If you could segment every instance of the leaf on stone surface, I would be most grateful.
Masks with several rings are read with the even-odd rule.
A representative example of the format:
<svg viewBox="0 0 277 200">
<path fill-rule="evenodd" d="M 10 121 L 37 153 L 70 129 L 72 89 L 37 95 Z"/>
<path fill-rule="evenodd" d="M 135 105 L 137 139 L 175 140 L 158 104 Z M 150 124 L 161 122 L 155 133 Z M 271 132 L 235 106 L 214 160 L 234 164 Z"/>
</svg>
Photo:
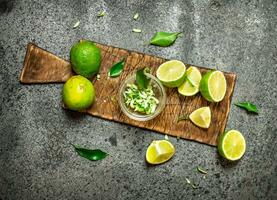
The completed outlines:
<svg viewBox="0 0 277 200">
<path fill-rule="evenodd" d="M 75 150 L 78 154 L 80 156 L 92 161 L 96 161 L 104 159 L 108 154 L 99 149 L 94 149 L 94 150 L 78 147 L 75 145 L 73 145 L 73 146 Z"/>
<path fill-rule="evenodd" d="M 112 77 L 116 77 L 120 75 L 123 70 L 124 65 L 125 63 L 125 59 L 122 59 L 120 62 L 116 63 L 110 68 L 109 72 L 109 76 Z"/>
<path fill-rule="evenodd" d="M 239 103 L 235 103 L 235 105 L 244 109 L 248 111 L 248 112 L 252 112 L 258 114 L 258 110 L 257 106 L 249 102 L 237 102 Z"/>
<path fill-rule="evenodd" d="M 172 33 L 168 32 L 157 32 L 152 38 L 150 42 L 150 44 L 158 46 L 166 47 L 172 45 L 174 43 L 178 36 L 181 32 Z"/>
</svg>

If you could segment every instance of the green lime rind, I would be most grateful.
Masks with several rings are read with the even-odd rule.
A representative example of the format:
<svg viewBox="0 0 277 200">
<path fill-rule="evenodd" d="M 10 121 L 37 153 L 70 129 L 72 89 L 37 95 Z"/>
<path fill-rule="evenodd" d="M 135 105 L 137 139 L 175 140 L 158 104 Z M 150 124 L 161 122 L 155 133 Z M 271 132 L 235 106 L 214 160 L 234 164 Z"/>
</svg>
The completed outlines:
<svg viewBox="0 0 277 200">
<path fill-rule="evenodd" d="M 85 40 L 81 40 L 81 41 L 77 43 L 71 48 L 70 55 L 70 59 L 72 67 L 76 74 L 78 74 L 83 76 L 87 78 L 90 78 L 99 72 L 101 60 L 101 52 L 100 50 L 93 42 Z"/>
<path fill-rule="evenodd" d="M 209 78 L 210 76 L 214 71 L 211 70 L 207 72 L 202 78 L 200 82 L 199 90 L 204 98 L 208 101 L 213 102 L 215 102 L 212 98 L 209 91 L 208 84 Z"/>
<path fill-rule="evenodd" d="M 88 108 L 91 106 L 95 99 L 95 90 L 93 85 L 89 80 L 84 77 L 80 75 L 76 75 L 67 80 L 67 81 L 64 85 L 62 93 L 62 99 L 65 105 L 68 109 L 76 111 L 80 111 Z"/>
<path fill-rule="evenodd" d="M 238 131 L 234 130 L 231 130 L 227 131 L 221 134 L 218 139 L 218 144 L 217 146 L 219 154 L 224 158 L 231 161 L 235 161 L 240 159 L 244 154 L 246 149 L 246 143 L 245 143 L 245 147 L 243 152 L 240 153 L 242 154 L 238 157 L 234 158 L 232 158 L 226 154 L 224 150 L 223 143 L 225 138 L 230 132 L 234 131 L 239 132 L 242 136 L 244 138 L 242 134 Z M 245 140 L 243 141 L 245 142 Z"/>
<path fill-rule="evenodd" d="M 169 88 L 172 88 L 181 86 L 184 81 L 185 81 L 186 76 L 185 74 L 177 80 L 169 82 L 167 82 L 160 80 L 163 85 Z"/>
</svg>

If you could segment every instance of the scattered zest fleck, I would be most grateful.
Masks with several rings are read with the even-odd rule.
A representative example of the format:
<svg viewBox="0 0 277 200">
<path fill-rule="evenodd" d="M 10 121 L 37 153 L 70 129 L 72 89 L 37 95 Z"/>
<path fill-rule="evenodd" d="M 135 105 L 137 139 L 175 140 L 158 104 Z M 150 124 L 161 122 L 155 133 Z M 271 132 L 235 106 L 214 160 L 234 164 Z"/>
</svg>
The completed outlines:
<svg viewBox="0 0 277 200">
<path fill-rule="evenodd" d="M 74 25 L 73 27 L 74 29 L 78 27 L 80 25 L 80 21 L 78 20 Z"/>
<path fill-rule="evenodd" d="M 188 120 L 189 119 L 188 115 L 182 115 L 184 116 L 179 116 L 177 120 L 177 122 L 184 120 Z"/>
<path fill-rule="evenodd" d="M 198 166 L 197 169 L 200 173 L 205 174 L 209 173 L 207 171 L 203 169 Z"/>
<path fill-rule="evenodd" d="M 180 140 L 180 136 L 178 136 L 176 138 L 178 142 Z"/>
<path fill-rule="evenodd" d="M 185 178 L 187 183 L 187 184 L 191 185 L 192 188 L 195 189 L 197 188 L 197 186 L 191 182 L 188 178 Z"/>
<path fill-rule="evenodd" d="M 165 140 L 169 140 L 168 135 L 165 135 Z"/>
<path fill-rule="evenodd" d="M 112 102 L 116 103 L 116 97 L 114 96 L 112 96 L 111 99 Z"/>
<path fill-rule="evenodd" d="M 100 79 L 100 74 L 97 74 L 96 79 L 98 82 Z"/>
<path fill-rule="evenodd" d="M 143 31 L 140 29 L 133 29 L 132 31 L 136 33 L 141 33 Z"/>
<path fill-rule="evenodd" d="M 139 14 L 137 13 L 136 13 L 133 18 L 135 20 L 137 20 L 139 18 Z"/>
<path fill-rule="evenodd" d="M 102 17 L 105 16 L 105 12 L 103 11 L 101 11 L 98 15 L 98 17 Z"/>
</svg>

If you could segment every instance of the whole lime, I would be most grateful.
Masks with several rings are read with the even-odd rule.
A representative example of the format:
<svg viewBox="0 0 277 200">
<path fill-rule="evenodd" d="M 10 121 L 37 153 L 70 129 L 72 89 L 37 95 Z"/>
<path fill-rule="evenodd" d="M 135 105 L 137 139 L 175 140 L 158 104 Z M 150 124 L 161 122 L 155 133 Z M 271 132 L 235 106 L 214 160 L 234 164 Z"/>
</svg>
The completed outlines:
<svg viewBox="0 0 277 200">
<path fill-rule="evenodd" d="M 87 40 L 82 40 L 72 46 L 70 53 L 70 59 L 72 67 L 75 72 L 76 73 L 83 76 L 87 78 L 90 78 L 98 72 L 100 68 L 101 58 L 101 52 L 99 48 L 92 42 Z"/>
<path fill-rule="evenodd" d="M 78 75 L 76 75 L 67 80 L 63 87 L 62 96 L 63 101 L 67 108 L 71 110 L 78 111 L 86 109 L 91 106 L 95 99 L 95 90 L 93 84 L 86 78 L 82 76 Z"/>
</svg>

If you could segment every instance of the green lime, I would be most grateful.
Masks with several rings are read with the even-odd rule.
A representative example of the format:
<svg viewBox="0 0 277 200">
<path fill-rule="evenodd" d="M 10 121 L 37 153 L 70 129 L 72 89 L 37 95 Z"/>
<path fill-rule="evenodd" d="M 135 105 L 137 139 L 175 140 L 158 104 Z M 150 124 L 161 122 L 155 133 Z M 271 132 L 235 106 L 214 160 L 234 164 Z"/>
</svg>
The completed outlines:
<svg viewBox="0 0 277 200">
<path fill-rule="evenodd" d="M 196 94 L 199 90 L 199 88 L 200 82 L 202 77 L 200 72 L 196 67 L 192 66 L 186 70 L 186 78 L 184 82 L 181 86 L 178 87 L 178 92 L 183 95 L 186 96 L 192 96 Z"/>
<path fill-rule="evenodd" d="M 211 111 L 209 107 L 202 107 L 194 111 L 189 115 L 189 119 L 196 125 L 202 128 L 209 128 L 211 121 Z"/>
<path fill-rule="evenodd" d="M 207 100 L 211 102 L 220 102 L 224 98 L 226 91 L 227 85 L 225 77 L 223 73 L 219 71 L 208 71 L 203 77 L 201 80 L 199 89 L 203 97 Z"/>
<path fill-rule="evenodd" d="M 157 78 L 162 82 L 162 84 L 170 88 L 177 87 L 181 85 L 184 82 L 185 78 L 186 67 L 184 63 L 180 61 L 176 60 L 170 60 L 160 65 L 156 73 Z"/>
<path fill-rule="evenodd" d="M 78 111 L 83 110 L 91 106 L 91 105 L 94 101 L 95 97 L 95 92 L 93 84 L 87 79 L 85 77 L 78 75 L 76 75 L 67 80 L 63 87 L 62 96 L 63 101 L 68 109 Z"/>
<path fill-rule="evenodd" d="M 229 131 L 224 133 L 220 135 L 218 142 L 218 150 L 220 154 L 220 155 L 229 160 L 234 161 L 239 159 L 244 155 L 246 148 L 246 144 L 245 140 L 243 136 L 239 131 L 235 130 L 231 130 Z"/>
<path fill-rule="evenodd" d="M 75 72 L 76 73 L 83 76 L 87 78 L 90 78 L 98 72 L 100 68 L 101 58 L 101 52 L 100 50 L 93 42 L 85 40 L 81 40 L 81 41 L 73 45 L 70 52 L 70 59 L 72 67 Z"/>
</svg>

